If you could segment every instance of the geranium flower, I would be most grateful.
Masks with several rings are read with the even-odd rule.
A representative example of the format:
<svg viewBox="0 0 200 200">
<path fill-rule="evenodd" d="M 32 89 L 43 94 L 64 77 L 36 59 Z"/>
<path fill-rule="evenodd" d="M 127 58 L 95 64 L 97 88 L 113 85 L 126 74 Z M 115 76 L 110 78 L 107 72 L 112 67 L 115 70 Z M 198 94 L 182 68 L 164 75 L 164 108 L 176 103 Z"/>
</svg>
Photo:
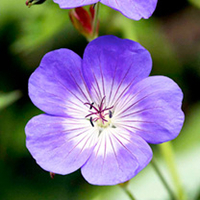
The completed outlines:
<svg viewBox="0 0 200 200">
<path fill-rule="evenodd" d="M 123 0 L 125 1 L 119 0 L 53 0 L 54 2 L 59 4 L 60 8 L 67 9 L 69 9 L 83 6 L 93 4 L 99 2 L 108 6 L 120 12 L 125 16 L 131 19 L 138 20 L 142 18 L 148 18 L 151 16 L 155 9 L 157 4 L 157 0 Z"/>
<path fill-rule="evenodd" d="M 82 59 L 75 53 L 67 49 L 60 49 L 47 53 L 42 60 L 39 67 L 33 73 L 29 80 L 29 95 L 34 104 L 47 114 L 42 114 L 31 119 L 28 123 L 25 129 L 27 138 L 26 139 L 27 148 L 40 166 L 45 170 L 58 174 L 68 174 L 75 171 L 80 168 L 83 176 L 90 184 L 105 185 L 112 185 L 124 182 L 132 178 L 148 164 L 152 157 L 152 151 L 148 143 L 156 144 L 168 141 L 174 139 L 179 133 L 182 127 L 184 119 L 184 115 L 181 109 L 181 104 L 183 95 L 181 90 L 173 80 L 163 76 L 156 76 L 148 77 L 151 70 L 152 62 L 149 52 L 138 43 L 127 39 L 120 39 L 114 36 L 102 36 L 90 42 L 86 48 Z"/>
</svg>

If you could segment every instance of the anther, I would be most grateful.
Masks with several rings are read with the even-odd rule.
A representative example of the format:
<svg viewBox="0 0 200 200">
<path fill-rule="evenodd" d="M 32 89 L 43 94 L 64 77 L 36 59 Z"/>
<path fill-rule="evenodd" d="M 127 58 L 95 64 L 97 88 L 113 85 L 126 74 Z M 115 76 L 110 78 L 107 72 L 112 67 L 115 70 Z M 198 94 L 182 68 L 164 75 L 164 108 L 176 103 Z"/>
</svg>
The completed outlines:
<svg viewBox="0 0 200 200">
<path fill-rule="evenodd" d="M 109 118 L 112 118 L 112 113 L 109 109 Z"/>
<path fill-rule="evenodd" d="M 92 126 L 93 127 L 94 127 L 93 120 L 91 116 L 90 118 L 90 122 Z"/>
<path fill-rule="evenodd" d="M 90 106 L 90 110 L 93 108 L 94 102 L 92 102 Z"/>
</svg>

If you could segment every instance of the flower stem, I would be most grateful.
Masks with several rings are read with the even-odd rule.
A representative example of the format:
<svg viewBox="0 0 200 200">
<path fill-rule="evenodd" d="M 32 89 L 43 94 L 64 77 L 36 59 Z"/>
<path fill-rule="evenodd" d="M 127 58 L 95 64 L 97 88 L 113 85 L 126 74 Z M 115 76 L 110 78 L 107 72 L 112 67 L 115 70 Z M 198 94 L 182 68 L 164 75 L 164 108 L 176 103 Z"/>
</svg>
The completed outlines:
<svg viewBox="0 0 200 200">
<path fill-rule="evenodd" d="M 155 159 L 152 159 L 151 163 L 154 169 L 162 182 L 168 192 L 170 197 L 171 197 L 171 200 L 176 200 L 177 199 L 175 195 L 169 186 L 162 174 L 157 165 L 155 161 Z"/>
<path fill-rule="evenodd" d="M 136 200 L 132 194 L 127 188 L 128 182 L 124 183 L 118 185 L 120 186 L 121 186 L 121 187 L 128 196 L 129 196 L 130 200 Z"/>
<path fill-rule="evenodd" d="M 186 198 L 186 196 L 181 184 L 177 170 L 175 162 L 174 154 L 171 142 L 167 142 L 167 143 L 160 144 L 159 147 L 164 158 L 166 163 L 167 163 L 168 167 L 170 173 L 176 189 L 178 197 L 179 200 L 185 200 Z"/>
<path fill-rule="evenodd" d="M 95 5 L 95 9 L 96 9 L 95 13 L 92 28 L 93 26 L 93 39 L 97 38 L 98 36 L 97 32 L 96 29 L 97 31 L 98 19 L 100 6 L 100 2 L 97 2 Z"/>
</svg>

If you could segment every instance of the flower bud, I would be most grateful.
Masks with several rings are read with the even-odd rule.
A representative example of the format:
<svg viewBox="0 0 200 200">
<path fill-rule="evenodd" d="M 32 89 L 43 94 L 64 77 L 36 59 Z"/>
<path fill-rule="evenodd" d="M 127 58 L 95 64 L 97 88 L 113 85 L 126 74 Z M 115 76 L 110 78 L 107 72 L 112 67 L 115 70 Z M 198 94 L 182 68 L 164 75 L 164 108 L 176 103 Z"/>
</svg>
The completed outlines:
<svg viewBox="0 0 200 200">
<path fill-rule="evenodd" d="M 94 22 L 95 10 L 93 6 L 90 6 L 89 11 L 86 10 L 82 7 L 80 7 L 70 10 L 69 14 L 71 21 L 73 25 L 82 35 L 86 37 L 86 39 L 90 41 L 91 40 L 95 38 L 98 34 L 98 26 L 97 24 L 95 32 L 94 30 Z"/>
<path fill-rule="evenodd" d="M 45 2 L 47 0 L 26 0 L 26 4 L 29 8 L 30 7 L 35 4 L 41 4 Z"/>
<path fill-rule="evenodd" d="M 50 176 L 53 180 L 55 176 L 55 173 L 51 172 L 50 171 Z"/>
</svg>

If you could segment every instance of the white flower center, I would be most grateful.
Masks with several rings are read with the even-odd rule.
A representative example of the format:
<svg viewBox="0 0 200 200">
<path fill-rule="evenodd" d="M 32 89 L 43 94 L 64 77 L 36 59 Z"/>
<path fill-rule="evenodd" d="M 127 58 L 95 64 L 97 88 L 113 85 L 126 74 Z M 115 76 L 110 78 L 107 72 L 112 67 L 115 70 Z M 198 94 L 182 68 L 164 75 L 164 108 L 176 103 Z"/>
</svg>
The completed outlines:
<svg viewBox="0 0 200 200">
<path fill-rule="evenodd" d="M 104 119 L 107 121 L 102 121 L 101 119 L 97 120 L 96 123 L 100 128 L 106 128 L 111 126 L 112 124 L 112 119 L 108 117 L 110 116 L 106 115 Z"/>
<path fill-rule="evenodd" d="M 91 113 L 85 116 L 90 122 L 92 127 L 94 127 L 96 124 L 100 129 L 100 131 L 105 128 L 110 127 L 115 127 L 113 126 L 112 125 L 112 117 L 113 113 L 112 112 L 113 106 L 107 108 L 104 104 L 105 97 L 102 98 L 100 105 L 96 106 L 95 107 L 94 103 L 85 103 L 85 105 L 89 105 L 90 106 L 90 110 L 88 111 Z"/>
</svg>

